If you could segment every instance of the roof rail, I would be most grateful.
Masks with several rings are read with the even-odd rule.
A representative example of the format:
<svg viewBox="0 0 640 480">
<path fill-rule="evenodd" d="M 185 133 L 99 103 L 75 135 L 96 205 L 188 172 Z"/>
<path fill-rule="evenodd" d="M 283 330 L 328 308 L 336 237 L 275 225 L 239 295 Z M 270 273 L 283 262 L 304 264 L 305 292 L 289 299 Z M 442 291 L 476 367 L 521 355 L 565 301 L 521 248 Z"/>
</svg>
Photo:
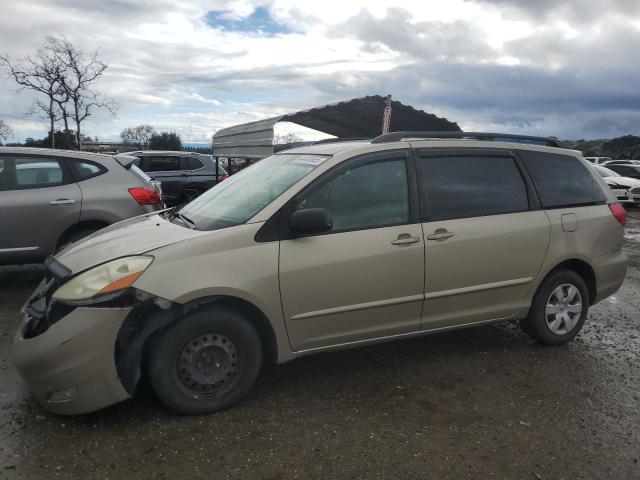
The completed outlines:
<svg viewBox="0 0 640 480">
<path fill-rule="evenodd" d="M 554 137 L 544 137 L 499 133 L 471 132 L 452 132 L 448 131 L 436 132 L 412 131 L 398 131 L 378 136 L 371 141 L 372 144 L 399 141 L 407 138 L 460 139 L 472 139 L 494 141 L 510 141 L 516 143 L 525 143 L 542 145 L 561 148 L 564 146 Z"/>
<path fill-rule="evenodd" d="M 354 141 L 363 141 L 361 140 L 368 141 L 372 139 L 369 137 L 338 137 L 334 138 L 321 139 L 313 143 L 313 145 L 319 145 L 321 144 L 336 143 Z"/>
</svg>

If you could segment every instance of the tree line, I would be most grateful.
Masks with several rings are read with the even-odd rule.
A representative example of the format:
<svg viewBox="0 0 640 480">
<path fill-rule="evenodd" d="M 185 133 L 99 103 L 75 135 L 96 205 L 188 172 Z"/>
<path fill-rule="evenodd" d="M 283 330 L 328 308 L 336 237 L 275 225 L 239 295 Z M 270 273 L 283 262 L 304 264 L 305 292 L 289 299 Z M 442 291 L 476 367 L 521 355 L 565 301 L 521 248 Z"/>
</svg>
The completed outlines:
<svg viewBox="0 0 640 480">
<path fill-rule="evenodd" d="M 180 151 L 182 145 L 181 138 L 176 132 L 165 132 L 157 133 L 153 126 L 147 124 L 143 124 L 135 127 L 126 128 L 121 132 L 120 136 L 124 143 L 135 145 L 141 150 L 149 149 L 154 150 L 161 150 Z"/>
<path fill-rule="evenodd" d="M 7 55 L 0 55 L 0 64 L 8 73 L 18 86 L 18 90 L 29 90 L 35 92 L 37 96 L 29 112 L 49 120 L 48 146 L 56 149 L 56 139 L 60 137 L 56 132 L 56 123 L 62 121 L 64 126 L 62 134 L 66 148 L 81 149 L 84 137 L 82 133 L 82 123 L 97 109 L 105 109 L 115 117 L 118 106 L 112 99 L 94 89 L 94 84 L 106 71 L 108 64 L 100 60 L 97 51 L 89 55 L 77 48 L 63 36 L 52 35 L 47 37 L 42 47 L 33 55 L 29 55 L 18 61 L 14 61 Z M 6 137 L 1 133 L 3 141 L 10 135 L 10 130 Z"/>
</svg>

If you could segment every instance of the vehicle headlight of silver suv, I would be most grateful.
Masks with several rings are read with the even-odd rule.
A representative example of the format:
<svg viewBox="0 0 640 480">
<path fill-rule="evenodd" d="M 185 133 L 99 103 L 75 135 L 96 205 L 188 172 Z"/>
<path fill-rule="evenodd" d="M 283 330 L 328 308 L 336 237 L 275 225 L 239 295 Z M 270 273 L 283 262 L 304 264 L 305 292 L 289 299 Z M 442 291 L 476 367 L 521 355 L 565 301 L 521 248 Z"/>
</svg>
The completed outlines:
<svg viewBox="0 0 640 480">
<path fill-rule="evenodd" d="M 150 256 L 130 256 L 117 259 L 94 267 L 72 278 L 57 289 L 53 295 L 53 299 L 63 302 L 77 304 L 88 303 L 100 297 L 116 294 L 129 288 L 149 266 L 154 258 Z"/>
</svg>

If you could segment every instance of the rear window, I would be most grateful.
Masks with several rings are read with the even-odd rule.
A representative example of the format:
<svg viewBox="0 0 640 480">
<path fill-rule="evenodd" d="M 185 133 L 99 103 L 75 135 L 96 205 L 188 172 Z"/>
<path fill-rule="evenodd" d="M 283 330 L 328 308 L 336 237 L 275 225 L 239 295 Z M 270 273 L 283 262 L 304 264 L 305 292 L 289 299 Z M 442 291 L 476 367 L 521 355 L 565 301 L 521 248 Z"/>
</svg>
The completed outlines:
<svg viewBox="0 0 640 480">
<path fill-rule="evenodd" d="M 585 166 L 575 157 L 567 155 L 521 150 L 519 152 L 529 173 L 532 178 L 543 208 L 558 208 L 570 206 L 589 205 L 602 203 L 606 202 L 606 197 L 599 185 Z"/>
</svg>

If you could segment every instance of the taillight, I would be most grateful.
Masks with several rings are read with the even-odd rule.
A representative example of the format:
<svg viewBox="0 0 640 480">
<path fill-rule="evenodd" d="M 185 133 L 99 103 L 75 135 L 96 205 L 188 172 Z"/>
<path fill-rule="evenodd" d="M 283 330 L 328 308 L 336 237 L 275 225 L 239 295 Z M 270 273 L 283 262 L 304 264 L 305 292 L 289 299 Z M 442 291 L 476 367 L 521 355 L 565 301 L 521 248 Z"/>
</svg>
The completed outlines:
<svg viewBox="0 0 640 480">
<path fill-rule="evenodd" d="M 219 180 L 220 182 L 225 180 L 229 178 L 229 176 L 227 175 L 225 175 L 221 177 L 220 178 Z"/>
<path fill-rule="evenodd" d="M 156 205 L 162 202 L 159 194 L 156 190 L 143 187 L 133 187 L 128 189 L 129 193 L 130 193 L 139 205 Z"/>
<path fill-rule="evenodd" d="M 608 205 L 611 212 L 615 218 L 623 227 L 626 223 L 626 211 L 623 206 L 619 203 L 613 203 Z"/>
</svg>

